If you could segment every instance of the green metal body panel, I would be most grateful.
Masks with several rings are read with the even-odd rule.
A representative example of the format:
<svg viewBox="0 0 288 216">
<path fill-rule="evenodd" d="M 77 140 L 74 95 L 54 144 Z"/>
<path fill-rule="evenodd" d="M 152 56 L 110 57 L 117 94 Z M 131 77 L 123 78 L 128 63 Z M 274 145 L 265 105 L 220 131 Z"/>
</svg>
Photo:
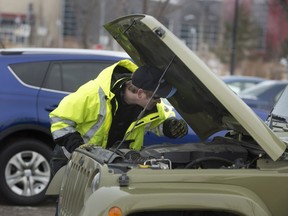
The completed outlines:
<svg viewBox="0 0 288 216">
<path fill-rule="evenodd" d="M 73 155 L 73 159 L 67 167 L 71 167 L 67 171 L 65 179 L 74 179 L 67 184 L 62 185 L 62 189 L 60 197 L 61 210 L 60 215 L 67 211 L 82 215 L 108 215 L 108 211 L 111 207 L 116 206 L 121 207 L 124 216 L 132 212 L 144 211 L 146 210 L 193 209 L 197 210 L 202 209 L 229 211 L 242 215 L 258 215 L 260 216 L 271 215 L 283 216 L 288 215 L 288 209 L 286 202 L 288 199 L 288 173 L 288 162 L 275 162 L 271 160 L 260 160 L 259 165 L 259 169 L 198 169 L 156 170 L 136 168 L 128 172 L 129 182 L 127 186 L 119 186 L 119 180 L 120 174 L 115 174 L 113 170 L 108 168 L 106 164 L 102 165 L 89 156 L 92 156 L 81 150 L 77 150 Z M 92 179 L 83 174 L 84 172 L 89 173 L 95 172 L 95 168 L 101 170 L 101 176 L 98 190 L 93 192 L 91 187 Z M 82 160 L 82 165 L 77 164 Z M 80 172 L 78 167 L 82 167 Z M 69 195 L 65 193 L 66 189 Z M 74 190 L 70 191 L 73 186 Z"/>
</svg>

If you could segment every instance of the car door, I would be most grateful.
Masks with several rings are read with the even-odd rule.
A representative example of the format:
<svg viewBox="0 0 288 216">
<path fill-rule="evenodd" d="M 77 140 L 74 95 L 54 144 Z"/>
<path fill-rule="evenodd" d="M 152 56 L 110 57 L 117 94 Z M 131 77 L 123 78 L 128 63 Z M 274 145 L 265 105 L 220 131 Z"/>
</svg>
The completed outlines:
<svg viewBox="0 0 288 216">
<path fill-rule="evenodd" d="M 9 65 L 10 71 L 12 73 L 6 73 L 7 78 L 2 76 L 3 83 L 8 84 L 10 89 L 7 89 L 7 98 L 4 102 L 2 108 L 7 111 L 5 115 L 6 120 L 4 121 L 7 126 L 10 124 L 10 126 L 15 125 L 31 125 L 35 124 L 38 120 L 37 107 L 37 96 L 39 93 L 46 72 L 49 65 L 49 61 L 35 61 L 27 62 L 27 58 L 21 61 L 23 62 L 17 62 Z"/>
<path fill-rule="evenodd" d="M 83 60 L 79 61 L 57 61 L 51 62 L 49 69 L 47 73 L 41 89 L 39 92 L 37 104 L 38 104 L 38 113 L 39 121 L 43 124 L 50 128 L 49 113 L 57 107 L 59 103 L 64 97 L 70 93 L 75 91 L 83 84 L 91 79 L 95 79 L 100 72 L 105 68 L 109 66 L 116 61 L 108 61 L 86 60 L 88 61 Z"/>
</svg>

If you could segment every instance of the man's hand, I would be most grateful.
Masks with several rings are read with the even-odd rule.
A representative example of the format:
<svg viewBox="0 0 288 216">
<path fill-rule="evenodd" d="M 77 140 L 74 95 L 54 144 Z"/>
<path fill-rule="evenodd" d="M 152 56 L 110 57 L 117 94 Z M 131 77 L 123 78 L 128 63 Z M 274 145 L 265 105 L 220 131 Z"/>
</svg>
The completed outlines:
<svg viewBox="0 0 288 216">
<path fill-rule="evenodd" d="M 91 151 L 95 146 L 95 144 L 85 143 L 87 144 L 83 144 L 78 147 L 81 149 L 85 149 L 83 150 Z"/>
<path fill-rule="evenodd" d="M 176 119 L 175 117 L 171 117 L 171 118 L 166 119 L 163 124 L 163 131 L 164 135 L 170 138 L 180 138 L 188 134 L 188 129 L 187 125 L 185 121 L 181 119 Z"/>
</svg>

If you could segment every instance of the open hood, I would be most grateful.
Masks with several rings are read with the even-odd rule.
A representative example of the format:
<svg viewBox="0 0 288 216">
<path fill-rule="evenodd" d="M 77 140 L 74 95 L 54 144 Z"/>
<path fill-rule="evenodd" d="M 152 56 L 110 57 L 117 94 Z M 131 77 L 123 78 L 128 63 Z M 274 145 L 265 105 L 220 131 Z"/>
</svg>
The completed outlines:
<svg viewBox="0 0 288 216">
<path fill-rule="evenodd" d="M 153 65 L 164 71 L 168 68 L 164 77 L 172 85 L 177 88 L 177 93 L 168 100 L 201 139 L 205 139 L 217 132 L 223 130 L 232 130 L 239 131 L 243 133 L 249 133 L 268 154 L 272 159 L 277 160 L 284 153 L 286 146 L 254 113 L 236 94 L 227 87 L 225 83 L 221 80 L 181 41 L 163 25 L 151 16 L 145 15 L 129 15 L 105 24 L 104 27 L 131 57 L 137 65 Z"/>
</svg>

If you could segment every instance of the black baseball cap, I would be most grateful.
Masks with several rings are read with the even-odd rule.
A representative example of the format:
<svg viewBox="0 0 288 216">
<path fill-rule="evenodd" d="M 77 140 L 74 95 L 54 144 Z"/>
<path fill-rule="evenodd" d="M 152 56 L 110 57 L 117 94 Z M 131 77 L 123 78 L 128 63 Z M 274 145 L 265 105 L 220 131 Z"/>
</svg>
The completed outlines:
<svg viewBox="0 0 288 216">
<path fill-rule="evenodd" d="M 141 66 L 133 73 L 132 78 L 132 84 L 139 88 L 149 91 L 154 91 L 156 88 L 158 84 L 163 72 L 157 68 L 152 66 Z M 163 77 L 161 81 L 160 80 L 160 85 L 158 89 L 155 94 L 156 95 L 163 98 L 168 98 L 172 96 L 173 96 L 177 89 L 170 85 Z"/>
</svg>

